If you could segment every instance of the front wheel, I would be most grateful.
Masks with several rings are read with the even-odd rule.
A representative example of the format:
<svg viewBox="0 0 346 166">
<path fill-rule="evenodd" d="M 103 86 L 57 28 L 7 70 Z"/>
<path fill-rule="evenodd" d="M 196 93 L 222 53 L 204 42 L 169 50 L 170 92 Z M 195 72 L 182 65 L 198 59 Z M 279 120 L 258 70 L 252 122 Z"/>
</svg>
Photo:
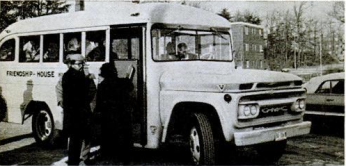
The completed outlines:
<svg viewBox="0 0 346 166">
<path fill-rule="evenodd" d="M 34 113 L 32 121 L 32 127 L 33 135 L 37 143 L 43 145 L 53 145 L 56 138 L 58 134 L 57 135 L 58 132 L 55 128 L 53 118 L 51 112 L 45 109 L 41 109 L 41 110 Z"/>
<path fill-rule="evenodd" d="M 214 165 L 215 163 L 215 151 L 216 153 L 215 139 L 213 134 L 212 127 L 210 121 L 206 115 L 201 113 L 194 113 L 192 121 L 192 124 L 190 128 L 189 137 L 189 147 L 192 160 L 193 163 L 197 165 Z"/>
</svg>

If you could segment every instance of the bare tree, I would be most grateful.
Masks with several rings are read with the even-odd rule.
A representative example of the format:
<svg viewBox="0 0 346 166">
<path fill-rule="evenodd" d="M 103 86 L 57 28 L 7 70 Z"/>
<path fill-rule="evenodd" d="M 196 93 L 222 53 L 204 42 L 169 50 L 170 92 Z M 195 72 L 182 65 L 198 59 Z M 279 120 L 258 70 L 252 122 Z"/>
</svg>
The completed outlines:
<svg viewBox="0 0 346 166">
<path fill-rule="evenodd" d="M 307 8 L 305 7 L 307 3 L 308 2 L 300 2 L 298 6 L 295 4 L 293 8 L 295 19 L 295 25 L 294 44 L 295 46 L 294 51 L 294 67 L 297 68 L 301 63 L 302 43 L 304 35 L 305 35 L 303 27 L 304 25 L 304 13 Z"/>
<path fill-rule="evenodd" d="M 332 11 L 328 13 L 328 15 L 334 18 L 342 23 L 344 23 L 345 19 L 344 15 L 345 11 L 345 5 L 343 1 L 338 1 L 340 2 L 334 2 L 333 9 Z"/>
<path fill-rule="evenodd" d="M 1 2 L 0 19 L 0 32 L 4 29 L 9 25 L 13 23 L 19 19 L 23 19 L 41 16 L 46 15 L 63 13 L 68 11 L 69 5 L 65 3 L 67 2 L 64 0 L 51 1 L 39 0 L 32 0 L 30 1 L 19 0 L 15 1 L 5 1 Z"/>
<path fill-rule="evenodd" d="M 292 36 L 292 26 L 291 19 L 292 19 L 289 11 L 287 10 L 284 15 L 284 23 L 285 29 L 284 33 L 285 37 L 284 36 L 285 42 L 285 65 L 287 65 L 289 57 L 288 56 L 289 53 L 291 49 L 289 48 L 291 48 Z"/>
</svg>

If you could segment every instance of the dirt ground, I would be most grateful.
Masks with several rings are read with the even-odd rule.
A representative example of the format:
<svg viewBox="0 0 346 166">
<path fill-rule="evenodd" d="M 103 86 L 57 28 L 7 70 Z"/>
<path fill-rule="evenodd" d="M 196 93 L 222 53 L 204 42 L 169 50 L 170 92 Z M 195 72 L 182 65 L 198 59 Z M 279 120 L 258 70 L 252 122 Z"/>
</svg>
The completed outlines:
<svg viewBox="0 0 346 166">
<path fill-rule="evenodd" d="M 66 165 L 67 155 L 65 148 L 44 148 L 37 145 L 31 135 L 31 122 L 29 121 L 23 125 L 10 123 L 0 123 L 0 165 Z M 316 134 L 310 134 L 305 136 L 289 139 L 285 152 L 281 159 L 273 165 L 344 165 L 344 138 L 341 136 L 335 136 Z M 184 164 L 183 154 L 175 151 L 164 151 L 142 150 L 137 149 L 133 152 L 131 164 L 138 165 L 180 165 Z M 240 148 L 237 152 L 234 157 L 236 159 L 226 164 L 239 165 L 263 165 L 260 159 L 256 157 L 256 153 L 250 148 Z M 99 165 L 110 164 L 101 160 L 96 160 L 94 164 Z"/>
</svg>

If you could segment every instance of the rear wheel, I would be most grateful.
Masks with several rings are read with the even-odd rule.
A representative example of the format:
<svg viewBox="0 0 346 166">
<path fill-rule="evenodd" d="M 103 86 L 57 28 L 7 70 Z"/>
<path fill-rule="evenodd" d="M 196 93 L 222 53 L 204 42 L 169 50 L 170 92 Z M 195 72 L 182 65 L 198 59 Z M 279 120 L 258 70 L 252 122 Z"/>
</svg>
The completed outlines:
<svg viewBox="0 0 346 166">
<path fill-rule="evenodd" d="M 261 160 L 266 162 L 273 163 L 271 162 L 276 162 L 280 159 L 284 152 L 287 144 L 287 142 L 285 139 L 284 141 L 274 142 L 265 143 L 260 145 L 256 146 L 256 149 L 258 153 Z"/>
<path fill-rule="evenodd" d="M 51 112 L 45 109 L 41 109 L 41 110 L 34 113 L 32 121 L 32 129 L 34 137 L 37 143 L 41 144 L 42 145 L 53 145 L 57 137 L 58 133 L 57 129 L 56 131 L 55 128 L 53 118 Z"/>
<path fill-rule="evenodd" d="M 215 155 L 216 151 L 215 140 L 213 133 L 212 128 L 210 121 L 206 115 L 201 113 L 194 113 L 192 121 L 192 124 L 190 128 L 189 137 L 189 147 L 192 160 L 193 163 L 199 165 L 211 165 L 215 164 Z"/>
</svg>

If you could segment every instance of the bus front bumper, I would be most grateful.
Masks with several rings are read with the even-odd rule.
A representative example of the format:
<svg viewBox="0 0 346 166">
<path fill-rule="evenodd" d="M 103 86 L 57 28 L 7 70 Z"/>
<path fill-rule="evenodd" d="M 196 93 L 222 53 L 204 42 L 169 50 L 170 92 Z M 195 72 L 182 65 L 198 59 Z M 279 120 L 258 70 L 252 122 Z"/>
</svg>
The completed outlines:
<svg viewBox="0 0 346 166">
<path fill-rule="evenodd" d="M 277 127 L 268 128 L 249 131 L 242 132 L 238 132 L 234 133 L 234 137 L 236 146 L 242 146 L 251 145 L 268 142 L 285 140 L 286 139 L 290 137 L 298 136 L 302 135 L 309 134 L 311 126 L 311 122 L 307 121 L 296 124 L 293 124 Z"/>
</svg>

